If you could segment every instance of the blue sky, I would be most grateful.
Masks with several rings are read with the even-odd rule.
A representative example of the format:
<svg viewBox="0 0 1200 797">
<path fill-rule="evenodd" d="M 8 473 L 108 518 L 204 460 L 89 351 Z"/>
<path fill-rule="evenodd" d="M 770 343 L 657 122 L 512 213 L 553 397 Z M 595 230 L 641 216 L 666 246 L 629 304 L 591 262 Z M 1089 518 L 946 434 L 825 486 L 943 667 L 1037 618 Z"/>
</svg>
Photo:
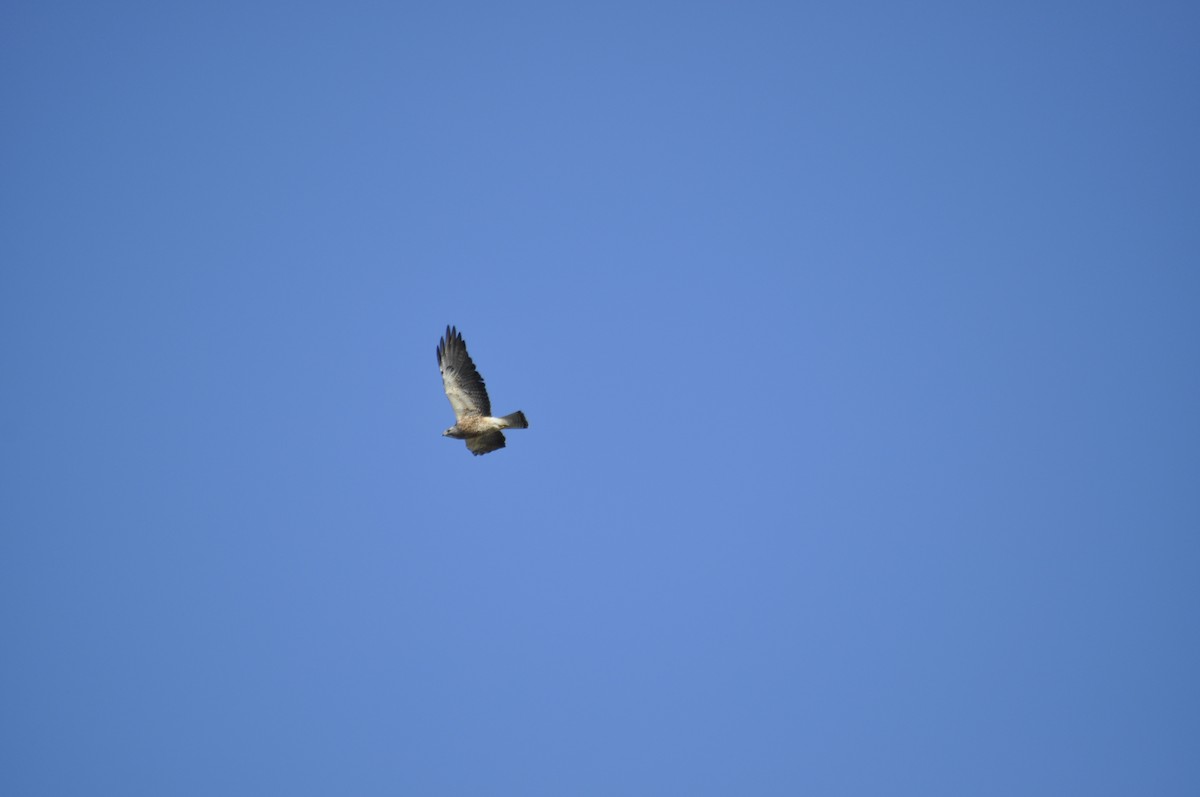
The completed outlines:
<svg viewBox="0 0 1200 797">
<path fill-rule="evenodd" d="M 1200 490 L 1200 104 L 1200 15 L 1190 3 L 97 4 L 9 2 L 0 13 L 2 451 L 0 455 L 0 793 L 27 795 L 620 795 L 1192 795 L 1200 788 Z M 462 329 L 499 412 L 525 410 L 532 427 L 484 458 L 439 435 L 452 421 L 433 353 L 447 323 Z"/>
</svg>

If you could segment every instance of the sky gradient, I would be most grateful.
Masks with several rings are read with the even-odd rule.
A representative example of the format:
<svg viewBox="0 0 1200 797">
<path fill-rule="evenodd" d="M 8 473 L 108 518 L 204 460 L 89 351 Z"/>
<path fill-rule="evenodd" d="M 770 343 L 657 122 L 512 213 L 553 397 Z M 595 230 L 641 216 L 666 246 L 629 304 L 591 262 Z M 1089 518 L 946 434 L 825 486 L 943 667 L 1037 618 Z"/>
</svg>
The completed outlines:
<svg viewBox="0 0 1200 797">
<path fill-rule="evenodd" d="M 0 365 L 0 793 L 16 795 L 1193 795 L 1200 792 L 1200 234 L 1200 14 L 1191 3 L 203 4 L 7 2 L 0 12 Z M 498 413 L 524 410 L 531 425 L 482 458 L 439 434 L 454 421 L 436 369 L 435 344 L 448 323 L 461 329 Z"/>
</svg>

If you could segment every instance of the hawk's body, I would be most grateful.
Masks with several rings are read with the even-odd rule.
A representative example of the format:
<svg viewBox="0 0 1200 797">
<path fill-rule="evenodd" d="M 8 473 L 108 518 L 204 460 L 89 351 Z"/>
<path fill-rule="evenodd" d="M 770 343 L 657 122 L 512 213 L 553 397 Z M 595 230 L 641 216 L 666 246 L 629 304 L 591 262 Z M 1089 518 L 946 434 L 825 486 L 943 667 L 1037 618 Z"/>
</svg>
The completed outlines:
<svg viewBox="0 0 1200 797">
<path fill-rule="evenodd" d="M 443 432 L 443 436 L 464 439 L 469 450 L 475 455 L 481 455 L 505 447 L 506 442 L 501 430 L 507 428 L 529 428 L 523 412 L 518 411 L 502 417 L 491 417 L 491 408 L 484 381 L 467 352 L 464 340 L 454 327 L 447 327 L 446 333 L 437 346 L 437 356 L 446 394 L 456 415 L 456 424 Z"/>
</svg>

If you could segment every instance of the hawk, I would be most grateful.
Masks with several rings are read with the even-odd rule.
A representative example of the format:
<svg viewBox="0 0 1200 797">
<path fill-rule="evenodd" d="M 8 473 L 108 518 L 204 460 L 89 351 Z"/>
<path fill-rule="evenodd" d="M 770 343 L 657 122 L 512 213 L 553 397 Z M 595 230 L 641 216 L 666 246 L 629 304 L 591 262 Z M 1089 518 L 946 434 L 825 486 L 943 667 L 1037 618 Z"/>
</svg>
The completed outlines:
<svg viewBox="0 0 1200 797">
<path fill-rule="evenodd" d="M 451 325 L 437 345 L 437 357 L 445 392 L 454 410 L 457 423 L 443 432 L 443 436 L 465 440 L 467 448 L 477 456 L 505 447 L 505 438 L 500 430 L 508 428 L 521 429 L 529 428 L 524 414 L 521 410 L 502 417 L 491 417 L 491 407 L 484 380 L 477 370 L 467 351 L 462 335 Z"/>
</svg>

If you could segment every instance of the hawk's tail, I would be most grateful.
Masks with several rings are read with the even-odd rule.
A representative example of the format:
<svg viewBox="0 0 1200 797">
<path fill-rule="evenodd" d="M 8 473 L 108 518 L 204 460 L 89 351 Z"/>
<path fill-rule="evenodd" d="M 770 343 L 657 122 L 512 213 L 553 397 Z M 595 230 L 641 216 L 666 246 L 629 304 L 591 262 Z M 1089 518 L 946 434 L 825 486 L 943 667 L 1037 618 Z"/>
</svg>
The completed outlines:
<svg viewBox="0 0 1200 797">
<path fill-rule="evenodd" d="M 497 419 L 504 423 L 504 428 L 508 428 L 523 429 L 528 428 L 528 423 L 524 414 L 521 410 Z"/>
</svg>

